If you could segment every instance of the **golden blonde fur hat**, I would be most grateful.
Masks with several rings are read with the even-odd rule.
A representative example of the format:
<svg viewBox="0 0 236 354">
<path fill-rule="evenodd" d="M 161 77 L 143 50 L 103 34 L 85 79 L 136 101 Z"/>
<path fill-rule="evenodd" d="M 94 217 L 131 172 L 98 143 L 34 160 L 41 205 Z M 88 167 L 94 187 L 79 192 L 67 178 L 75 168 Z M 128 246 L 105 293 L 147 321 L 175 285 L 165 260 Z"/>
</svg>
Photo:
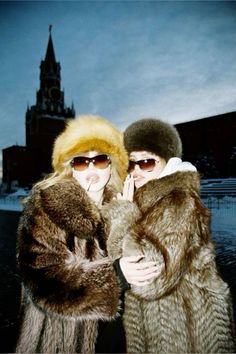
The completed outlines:
<svg viewBox="0 0 236 354">
<path fill-rule="evenodd" d="M 119 177 L 123 180 L 127 174 L 128 156 L 123 144 L 123 134 L 110 123 L 109 121 L 102 117 L 94 115 L 82 115 L 68 121 L 65 129 L 57 138 L 54 143 L 52 158 L 52 164 L 55 171 L 60 171 L 63 167 L 64 163 L 69 161 L 79 154 L 85 152 L 94 150 L 103 153 L 107 154 L 110 156 L 112 163 L 112 168 L 116 170 Z"/>
</svg>

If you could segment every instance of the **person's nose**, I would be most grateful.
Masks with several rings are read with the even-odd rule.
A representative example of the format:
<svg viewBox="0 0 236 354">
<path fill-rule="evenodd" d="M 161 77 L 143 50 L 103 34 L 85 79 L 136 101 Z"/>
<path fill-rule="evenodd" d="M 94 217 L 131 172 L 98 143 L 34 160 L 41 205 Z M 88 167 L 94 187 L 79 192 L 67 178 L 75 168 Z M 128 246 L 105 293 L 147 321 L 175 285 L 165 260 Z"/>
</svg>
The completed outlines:
<svg viewBox="0 0 236 354">
<path fill-rule="evenodd" d="M 95 169 L 94 163 L 91 161 L 90 160 L 88 167 L 88 169 L 92 170 Z"/>
<path fill-rule="evenodd" d="M 138 176 L 140 171 L 140 168 L 138 164 L 135 164 L 135 166 L 133 172 L 134 173 L 132 173 L 134 178 Z"/>
</svg>

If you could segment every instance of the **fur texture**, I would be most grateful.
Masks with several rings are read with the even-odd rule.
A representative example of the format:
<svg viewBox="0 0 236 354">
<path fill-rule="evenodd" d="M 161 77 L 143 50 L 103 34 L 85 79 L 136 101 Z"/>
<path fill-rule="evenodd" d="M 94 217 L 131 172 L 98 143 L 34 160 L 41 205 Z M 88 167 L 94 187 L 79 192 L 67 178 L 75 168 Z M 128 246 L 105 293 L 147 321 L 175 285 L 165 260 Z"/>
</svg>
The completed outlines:
<svg viewBox="0 0 236 354">
<path fill-rule="evenodd" d="M 110 320 L 116 317 L 119 307 L 119 285 L 112 265 L 106 256 L 106 249 L 107 227 L 101 212 L 76 181 L 69 179 L 43 190 L 34 191 L 29 199 L 21 218 L 18 230 L 18 263 L 23 282 L 23 291 L 21 313 L 22 324 L 16 351 L 24 353 L 43 352 L 72 352 L 93 353 L 97 334 L 97 319 Z M 107 192 L 104 199 L 111 198 L 112 192 Z"/>
<path fill-rule="evenodd" d="M 199 195 L 199 178 L 197 172 L 178 172 L 160 179 L 151 181 L 136 191 L 135 196 L 135 203 L 120 201 L 112 201 L 106 211 L 112 222 L 108 244 L 108 251 L 112 258 L 123 255 L 143 254 L 146 260 L 153 260 L 159 265 L 160 275 L 147 286 L 141 287 L 134 286 L 125 294 L 125 311 L 123 316 L 127 339 L 127 352 L 132 353 L 233 353 L 235 349 L 232 323 L 233 319 L 231 298 L 229 288 L 219 275 L 216 268 L 214 248 L 210 239 L 209 228 L 209 212 L 201 202 Z"/>
<path fill-rule="evenodd" d="M 109 154 L 112 160 L 112 164 L 119 174 L 121 179 L 124 179 L 127 169 L 128 157 L 123 144 L 123 136 L 110 122 L 99 116 L 86 115 L 84 116 L 80 116 L 76 119 L 69 121 L 65 130 L 59 135 L 54 144 L 54 147 L 52 159 L 52 163 L 55 171 L 60 170 L 63 163 L 70 160 L 78 154 L 91 150 L 94 150 Z"/>
<path fill-rule="evenodd" d="M 146 118 L 135 122 L 126 129 L 124 133 L 124 141 L 125 147 L 130 154 L 133 151 L 146 151 L 151 152 L 163 158 L 167 161 L 172 157 L 181 157 L 182 151 L 182 144 L 178 133 L 175 127 L 169 124 L 157 119 L 151 119 Z"/>
</svg>

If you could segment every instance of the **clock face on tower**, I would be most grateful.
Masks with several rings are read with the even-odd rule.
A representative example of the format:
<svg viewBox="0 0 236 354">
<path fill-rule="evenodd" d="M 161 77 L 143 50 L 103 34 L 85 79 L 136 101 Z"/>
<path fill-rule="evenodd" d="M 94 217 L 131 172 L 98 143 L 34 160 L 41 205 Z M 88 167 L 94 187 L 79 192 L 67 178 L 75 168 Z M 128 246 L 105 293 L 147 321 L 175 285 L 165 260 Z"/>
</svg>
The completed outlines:
<svg viewBox="0 0 236 354">
<path fill-rule="evenodd" d="M 59 101 L 61 97 L 61 93 L 59 89 L 57 87 L 53 87 L 49 89 L 49 97 L 54 101 Z"/>
</svg>

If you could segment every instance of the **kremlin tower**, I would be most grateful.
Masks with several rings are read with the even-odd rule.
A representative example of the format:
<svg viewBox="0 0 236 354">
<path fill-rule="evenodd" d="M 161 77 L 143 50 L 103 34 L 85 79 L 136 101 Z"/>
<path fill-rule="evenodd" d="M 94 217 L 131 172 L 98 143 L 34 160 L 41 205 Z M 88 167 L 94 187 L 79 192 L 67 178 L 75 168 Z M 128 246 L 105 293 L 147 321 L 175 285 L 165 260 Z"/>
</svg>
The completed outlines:
<svg viewBox="0 0 236 354">
<path fill-rule="evenodd" d="M 60 63 L 56 61 L 51 32 L 51 27 L 50 25 L 48 43 L 44 60 L 41 61 L 40 68 L 40 86 L 37 92 L 35 105 L 27 108 L 25 121 L 26 131 L 26 146 L 20 146 L 16 145 L 3 149 L 3 184 L 5 191 L 11 191 L 14 187 L 14 185 L 24 187 L 31 187 L 31 185 L 42 178 L 46 174 L 51 172 L 51 159 L 53 144 L 56 137 L 64 129 L 66 120 L 75 117 L 75 111 L 73 106 L 67 107 L 64 101 L 64 93 L 61 89 L 61 70 Z"/>
</svg>

